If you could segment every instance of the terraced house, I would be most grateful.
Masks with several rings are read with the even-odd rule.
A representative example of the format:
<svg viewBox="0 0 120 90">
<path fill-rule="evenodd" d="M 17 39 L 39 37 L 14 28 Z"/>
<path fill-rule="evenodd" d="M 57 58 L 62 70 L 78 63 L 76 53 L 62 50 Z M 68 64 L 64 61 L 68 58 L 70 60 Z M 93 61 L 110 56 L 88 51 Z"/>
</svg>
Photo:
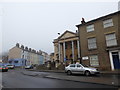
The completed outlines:
<svg viewBox="0 0 120 90">
<path fill-rule="evenodd" d="M 17 66 L 32 65 L 32 64 L 35 65 L 43 64 L 44 60 L 44 57 L 41 53 L 41 52 L 35 50 L 27 47 L 22 46 L 24 45 L 19 46 L 18 42 L 16 45 L 16 46 L 10 49 L 9 52 L 8 57 L 9 55 L 9 63 L 11 63 Z"/>
<path fill-rule="evenodd" d="M 120 11 L 114 13 L 112 13 L 108 15 L 100 17 L 96 19 L 87 22 L 86 23 L 84 19 L 82 19 L 81 24 L 77 25 L 75 26 L 77 26 L 80 39 L 81 53 L 82 63 L 91 66 L 96 67 L 102 70 L 115 70 L 120 69 Z"/>
</svg>

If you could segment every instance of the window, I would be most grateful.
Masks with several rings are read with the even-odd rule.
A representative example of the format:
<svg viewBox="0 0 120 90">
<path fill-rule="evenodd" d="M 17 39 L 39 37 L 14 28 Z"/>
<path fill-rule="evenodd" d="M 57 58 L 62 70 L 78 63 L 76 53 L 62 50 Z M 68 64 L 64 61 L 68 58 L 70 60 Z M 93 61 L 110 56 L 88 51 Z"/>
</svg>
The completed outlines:
<svg viewBox="0 0 120 90">
<path fill-rule="evenodd" d="M 22 55 L 23 60 L 24 59 L 24 55 Z"/>
<path fill-rule="evenodd" d="M 71 64 L 70 67 L 75 67 L 75 64 Z"/>
<path fill-rule="evenodd" d="M 91 55 L 90 58 L 90 65 L 93 66 L 99 66 L 98 57 L 97 55 Z"/>
<path fill-rule="evenodd" d="M 95 31 L 94 30 L 94 25 L 93 24 L 86 27 L 87 32 Z"/>
<path fill-rule="evenodd" d="M 93 49 L 97 48 L 96 43 L 96 38 L 89 38 L 88 41 L 88 49 Z"/>
<path fill-rule="evenodd" d="M 117 45 L 117 43 L 115 33 L 110 34 L 106 35 L 106 42 L 107 46 L 113 46 Z"/>
<path fill-rule="evenodd" d="M 9 63 L 12 63 L 12 61 L 9 61 Z"/>
<path fill-rule="evenodd" d="M 81 67 L 81 65 L 77 64 L 77 67 Z"/>
<path fill-rule="evenodd" d="M 113 26 L 113 22 L 112 19 L 108 19 L 108 20 L 103 21 L 104 28 L 110 27 Z"/>
<path fill-rule="evenodd" d="M 18 61 L 14 61 L 14 63 L 18 63 Z"/>
</svg>

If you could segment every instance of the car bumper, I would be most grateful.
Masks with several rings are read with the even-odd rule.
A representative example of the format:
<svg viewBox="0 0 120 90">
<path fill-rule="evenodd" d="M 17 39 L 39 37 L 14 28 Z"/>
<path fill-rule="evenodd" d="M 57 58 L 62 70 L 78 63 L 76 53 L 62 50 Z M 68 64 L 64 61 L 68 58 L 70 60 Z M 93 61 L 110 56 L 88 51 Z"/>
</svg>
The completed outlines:
<svg viewBox="0 0 120 90">
<path fill-rule="evenodd" d="M 2 69 L 2 72 L 7 72 L 9 70 L 7 69 Z"/>
</svg>

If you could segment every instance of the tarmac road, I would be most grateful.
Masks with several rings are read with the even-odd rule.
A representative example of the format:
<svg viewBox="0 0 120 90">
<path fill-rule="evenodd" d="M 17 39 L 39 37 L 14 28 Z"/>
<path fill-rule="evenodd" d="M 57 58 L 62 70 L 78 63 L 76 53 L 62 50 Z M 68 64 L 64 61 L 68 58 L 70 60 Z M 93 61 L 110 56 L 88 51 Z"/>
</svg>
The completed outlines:
<svg viewBox="0 0 120 90">
<path fill-rule="evenodd" d="M 10 70 L 7 72 L 3 72 L 2 77 L 2 82 L 3 88 L 115 88 L 117 87 L 107 85 L 103 85 L 97 84 L 88 83 L 76 82 L 63 80 L 51 79 L 47 78 L 40 76 L 42 77 L 36 77 L 24 75 L 22 74 L 20 69 L 15 69 L 17 70 Z M 43 76 L 44 75 L 50 74 L 51 73 L 43 72 L 45 73 L 41 72 Z"/>
</svg>

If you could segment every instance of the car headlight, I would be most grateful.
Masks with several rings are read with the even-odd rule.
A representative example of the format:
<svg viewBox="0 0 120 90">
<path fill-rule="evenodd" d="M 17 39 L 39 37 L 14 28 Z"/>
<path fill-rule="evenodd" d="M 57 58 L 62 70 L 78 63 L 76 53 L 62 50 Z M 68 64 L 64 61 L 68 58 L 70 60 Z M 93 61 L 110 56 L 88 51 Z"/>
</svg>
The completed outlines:
<svg viewBox="0 0 120 90">
<path fill-rule="evenodd" d="M 91 71 L 98 71 L 96 69 L 92 69 Z"/>
</svg>

